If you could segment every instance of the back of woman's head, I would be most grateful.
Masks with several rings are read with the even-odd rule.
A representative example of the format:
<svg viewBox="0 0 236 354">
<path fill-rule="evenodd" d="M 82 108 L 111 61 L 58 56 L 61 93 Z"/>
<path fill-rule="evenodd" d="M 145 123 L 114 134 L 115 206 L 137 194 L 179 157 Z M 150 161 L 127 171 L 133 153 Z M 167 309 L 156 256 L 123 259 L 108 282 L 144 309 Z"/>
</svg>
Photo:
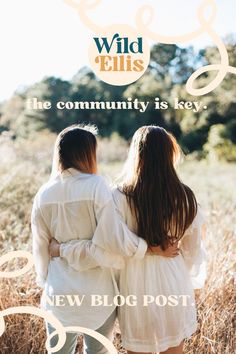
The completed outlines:
<svg viewBox="0 0 236 354">
<path fill-rule="evenodd" d="M 195 217 L 197 210 L 197 205 L 195 197 L 191 189 L 182 183 L 178 177 L 175 169 L 175 165 L 179 159 L 181 154 L 181 150 L 175 138 L 163 128 L 156 126 L 144 126 L 137 130 L 132 140 L 129 155 L 126 166 L 126 175 L 122 189 L 126 195 L 132 211 L 134 212 L 137 222 L 139 236 L 144 238 L 151 245 L 161 245 L 164 249 L 169 241 L 171 243 L 180 239 Z"/>
<path fill-rule="evenodd" d="M 97 169 L 96 154 L 97 143 L 96 138 L 97 131 L 96 127 L 88 125 L 89 126 L 73 125 L 66 128 L 60 132 L 57 138 L 55 146 L 54 159 L 54 165 L 56 165 L 56 170 L 61 172 L 65 170 L 70 168 L 74 168 L 84 173 L 96 173 Z"/>
</svg>

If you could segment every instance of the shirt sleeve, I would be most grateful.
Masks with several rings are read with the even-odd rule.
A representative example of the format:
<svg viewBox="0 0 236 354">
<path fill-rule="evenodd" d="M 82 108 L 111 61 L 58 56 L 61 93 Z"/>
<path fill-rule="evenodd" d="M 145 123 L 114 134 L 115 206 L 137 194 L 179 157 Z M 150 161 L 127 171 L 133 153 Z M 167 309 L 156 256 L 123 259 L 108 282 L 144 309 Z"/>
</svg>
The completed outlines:
<svg viewBox="0 0 236 354">
<path fill-rule="evenodd" d="M 206 228 L 205 223 L 205 219 L 202 210 L 198 206 L 198 211 L 196 216 L 192 224 L 186 231 L 180 243 L 180 247 L 181 253 L 184 259 L 192 281 L 193 286 L 195 289 L 202 288 L 204 284 L 206 277 L 206 251 L 205 251 L 202 239 L 204 238 Z"/>
<path fill-rule="evenodd" d="M 39 200 L 39 194 L 37 194 L 34 200 L 32 212 L 31 217 L 31 226 L 33 238 L 33 254 L 35 262 L 36 276 L 37 274 L 36 281 L 39 286 L 43 288 L 47 277 L 49 261 L 50 261 L 49 250 L 50 234 L 45 222 L 42 214 L 40 209 Z"/>
<path fill-rule="evenodd" d="M 66 259 L 68 264 L 73 268 L 78 271 L 85 271 L 99 266 L 117 269 L 122 269 L 125 265 L 123 257 L 110 253 L 99 247 L 93 244 L 92 240 L 72 240 L 65 243 L 60 244 L 60 257 Z"/>
<path fill-rule="evenodd" d="M 76 270 L 86 270 L 93 267 L 100 266 L 108 267 L 117 269 L 121 269 L 125 266 L 124 257 L 143 258 L 147 249 L 147 245 L 145 241 L 130 231 L 122 219 L 121 215 L 117 210 L 114 203 L 110 189 L 102 179 L 100 179 L 94 195 L 94 208 L 97 224 L 92 240 L 73 240 L 66 243 L 62 243 L 60 247 L 60 256 L 66 259 L 69 265 Z"/>
<path fill-rule="evenodd" d="M 111 191 L 105 182 L 101 179 L 100 183 L 96 191 L 95 200 L 95 212 L 97 220 L 97 226 L 92 240 L 94 244 L 112 253 L 115 253 L 124 257 L 132 257 L 136 259 L 141 259 L 145 256 L 147 249 L 147 243 L 131 231 L 125 223 L 114 202 Z"/>
</svg>

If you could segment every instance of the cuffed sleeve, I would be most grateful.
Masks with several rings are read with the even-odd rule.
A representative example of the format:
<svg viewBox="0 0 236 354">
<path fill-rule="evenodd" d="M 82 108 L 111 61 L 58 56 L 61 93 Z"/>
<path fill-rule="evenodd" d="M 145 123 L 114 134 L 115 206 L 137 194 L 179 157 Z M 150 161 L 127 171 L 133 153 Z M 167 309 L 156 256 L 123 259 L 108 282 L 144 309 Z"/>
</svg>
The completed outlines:
<svg viewBox="0 0 236 354">
<path fill-rule="evenodd" d="M 66 243 L 62 243 L 60 246 L 60 257 L 64 258 L 71 267 L 78 271 L 83 271 L 98 267 L 99 266 L 118 269 L 122 269 L 124 266 L 124 262 L 123 258 L 117 255 L 107 252 L 99 247 L 93 244 L 91 240 L 73 240 Z"/>
</svg>

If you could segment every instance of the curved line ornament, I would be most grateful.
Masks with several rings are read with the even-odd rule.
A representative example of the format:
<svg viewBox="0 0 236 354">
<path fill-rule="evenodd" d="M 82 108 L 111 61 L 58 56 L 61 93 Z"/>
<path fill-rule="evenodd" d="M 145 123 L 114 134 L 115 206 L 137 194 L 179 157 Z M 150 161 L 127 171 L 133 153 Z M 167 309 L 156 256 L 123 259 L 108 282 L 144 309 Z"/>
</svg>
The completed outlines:
<svg viewBox="0 0 236 354">
<path fill-rule="evenodd" d="M 108 350 L 110 354 L 117 354 L 116 348 L 114 347 L 113 343 L 104 336 L 95 331 L 88 328 L 76 326 L 68 327 L 64 327 L 62 324 L 55 316 L 44 310 L 33 306 L 20 306 L 18 307 L 14 307 L 8 308 L 0 312 L 0 337 L 2 336 L 6 328 L 5 324 L 4 317 L 15 314 L 24 314 L 35 315 L 42 318 L 53 327 L 55 328 L 55 331 L 50 334 L 47 338 L 45 345 L 46 349 L 52 353 L 59 351 L 65 343 L 66 339 L 66 332 L 74 332 L 82 334 L 86 334 L 96 339 Z M 54 347 L 50 347 L 50 339 L 56 335 L 58 336 L 58 342 Z"/>
<path fill-rule="evenodd" d="M 227 73 L 236 74 L 236 68 L 229 65 L 229 59 L 227 50 L 219 35 L 214 31 L 212 26 L 217 14 L 217 6 L 214 0 L 203 0 L 200 4 L 197 13 L 198 20 L 200 25 L 198 29 L 189 33 L 183 35 L 171 36 L 167 36 L 154 32 L 149 28 L 154 19 L 154 10 L 152 6 L 147 4 L 140 7 L 137 11 L 135 19 L 136 25 L 136 29 L 145 37 L 157 42 L 165 44 L 187 43 L 195 39 L 204 34 L 208 34 L 217 48 L 220 54 L 221 62 L 217 64 L 207 65 L 197 69 L 188 79 L 186 85 L 186 89 L 188 93 L 194 96 L 203 96 L 215 90 L 222 82 L 227 74 Z M 98 25 L 89 19 L 88 13 L 92 8 L 93 10 L 101 4 L 102 0 L 81 0 L 78 2 L 75 0 L 64 0 L 65 3 L 73 8 L 79 15 L 80 19 L 84 25 L 95 33 L 101 32 L 104 27 Z M 194 88 L 195 81 L 204 73 L 210 72 L 212 71 L 217 71 L 216 77 L 208 84 L 204 87 L 200 88 Z M 207 19 L 206 17 L 206 10 L 211 10 Z"/>
<path fill-rule="evenodd" d="M 4 264 L 16 258 L 26 258 L 28 261 L 26 265 L 22 268 L 18 270 L 8 272 L 6 271 L 0 271 L 0 278 L 12 278 L 17 277 L 23 275 L 33 268 L 34 264 L 34 260 L 33 256 L 30 252 L 24 251 L 11 251 L 13 252 L 8 252 L 8 253 L 2 256 L 0 256 L 0 267 Z"/>
<path fill-rule="evenodd" d="M 17 314 L 22 314 L 35 315 L 42 318 L 51 325 L 56 330 L 48 336 L 45 343 L 46 349 L 52 353 L 59 351 L 65 343 L 66 339 L 66 332 L 75 332 L 89 335 L 96 339 L 106 347 L 108 351 L 112 354 L 118 354 L 112 342 L 102 335 L 95 331 L 88 328 L 80 327 L 64 327 L 60 321 L 53 315 L 46 311 L 40 308 L 32 306 L 20 306 L 16 307 L 11 307 L 0 311 L 0 337 L 2 336 L 6 329 L 4 317 L 7 316 Z M 8 272 L 9 271 L 0 271 L 0 278 L 15 278 L 25 274 L 26 273 L 31 270 L 34 265 L 34 261 L 33 256 L 30 252 L 24 251 L 12 251 L 0 257 L 0 267 L 6 263 L 16 258 L 26 258 L 28 261 L 26 265 L 20 269 Z M 52 348 L 50 346 L 50 339 L 56 335 L 58 336 L 58 341 L 56 345 Z"/>
</svg>

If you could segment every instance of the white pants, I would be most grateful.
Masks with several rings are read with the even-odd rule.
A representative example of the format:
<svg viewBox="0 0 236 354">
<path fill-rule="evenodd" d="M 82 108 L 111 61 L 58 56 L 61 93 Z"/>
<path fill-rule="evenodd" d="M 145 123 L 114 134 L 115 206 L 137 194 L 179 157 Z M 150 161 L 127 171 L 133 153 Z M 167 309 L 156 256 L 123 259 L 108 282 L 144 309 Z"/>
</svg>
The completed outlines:
<svg viewBox="0 0 236 354">
<path fill-rule="evenodd" d="M 105 347 L 102 344 L 92 337 L 87 335 L 83 335 L 84 339 L 84 354 L 107 354 L 109 353 Z M 75 354 L 76 345 L 77 345 L 78 333 L 67 333 L 66 340 L 65 344 L 64 344 L 63 348 L 54 353 L 56 354 Z M 113 332 L 116 316 L 116 310 L 111 315 L 106 321 L 100 328 L 95 331 L 103 335 L 112 341 L 113 339 Z M 57 344 L 58 338 L 57 336 L 54 336 L 50 342 L 51 348 Z M 47 330 L 49 334 L 53 332 L 54 328 L 49 324 L 47 324 Z"/>
</svg>

